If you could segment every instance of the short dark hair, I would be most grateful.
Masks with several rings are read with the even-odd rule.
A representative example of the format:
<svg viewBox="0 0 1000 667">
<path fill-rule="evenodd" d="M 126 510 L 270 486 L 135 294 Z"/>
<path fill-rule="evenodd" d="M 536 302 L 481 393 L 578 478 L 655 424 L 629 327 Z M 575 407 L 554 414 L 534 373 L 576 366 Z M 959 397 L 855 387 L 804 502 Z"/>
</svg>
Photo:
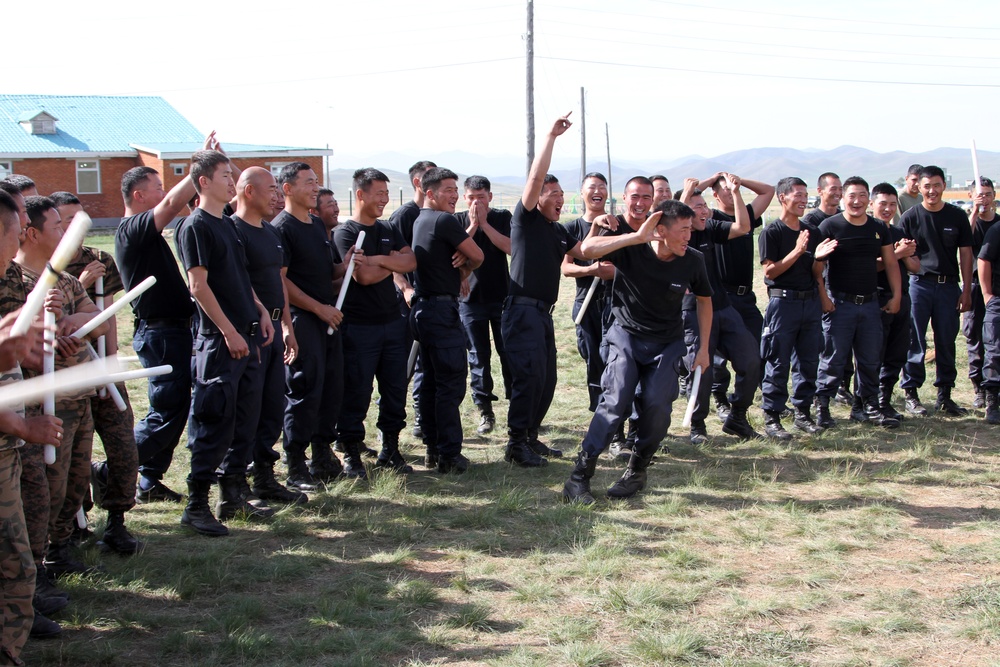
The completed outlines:
<svg viewBox="0 0 1000 667">
<path fill-rule="evenodd" d="M 995 191 L 995 187 L 993 181 L 987 177 L 981 176 L 980 179 L 980 186 L 987 187 Z"/>
<path fill-rule="evenodd" d="M 12 226 L 16 226 L 20 228 L 18 208 L 16 203 L 12 196 L 6 191 L 0 190 L 0 223 L 4 232 L 8 232 Z"/>
<path fill-rule="evenodd" d="M 676 200 L 680 200 L 684 192 L 684 189 L 679 189 L 674 192 L 673 199 Z M 692 190 L 691 196 L 699 196 L 703 194 L 703 191 L 699 189 Z"/>
<path fill-rule="evenodd" d="M 287 183 L 294 184 L 298 177 L 298 174 L 302 171 L 313 169 L 308 163 L 296 161 L 285 165 L 280 171 L 276 179 L 279 187 Z"/>
<path fill-rule="evenodd" d="M 352 186 L 354 191 L 361 190 L 367 192 L 373 182 L 389 182 L 389 178 L 382 172 L 374 168 L 362 168 L 355 171 L 352 176 L 353 180 Z M 330 190 L 329 194 L 333 194 Z"/>
<path fill-rule="evenodd" d="M 554 183 L 558 184 L 559 182 L 558 178 L 552 174 L 546 174 L 543 180 L 543 186 L 548 185 Z"/>
<path fill-rule="evenodd" d="M 132 193 L 149 178 L 149 176 L 159 174 L 156 170 L 148 166 L 138 166 L 130 169 L 123 174 L 121 181 L 121 190 L 124 201 L 128 204 L 132 204 Z"/>
<path fill-rule="evenodd" d="M 32 188 L 36 188 L 35 182 L 30 178 L 21 174 L 9 174 L 4 180 L 17 188 L 19 193 L 21 193 Z"/>
<path fill-rule="evenodd" d="M 870 192 L 870 187 L 866 180 L 859 176 L 851 176 L 843 182 L 843 186 L 845 190 L 850 186 L 863 186 L 866 192 Z"/>
<path fill-rule="evenodd" d="M 420 161 L 413 164 L 408 171 L 410 182 L 412 185 L 413 180 L 419 177 L 422 177 L 426 171 L 432 168 L 436 168 L 437 166 L 434 162 L 426 160 Z"/>
<path fill-rule="evenodd" d="M 644 176 L 634 176 L 627 181 L 623 190 L 627 190 L 629 186 L 634 182 L 636 182 L 643 185 L 647 185 L 651 188 L 653 188 L 652 180 Z"/>
<path fill-rule="evenodd" d="M 226 155 L 219 151 L 215 150 L 203 150 L 195 152 L 192 156 L 190 173 L 196 192 L 201 193 L 200 177 L 205 177 L 211 180 L 214 175 L 216 170 L 220 165 L 229 164 L 230 160 Z"/>
<path fill-rule="evenodd" d="M 41 196 L 30 196 L 25 198 L 25 206 L 29 219 L 28 226 L 40 230 L 45 220 L 45 213 L 49 210 L 55 209 L 56 205 L 50 198 Z"/>
<path fill-rule="evenodd" d="M 826 181 L 831 178 L 835 178 L 839 180 L 840 177 L 834 172 L 825 172 L 819 176 L 817 183 L 817 187 L 823 189 L 826 185 Z"/>
<path fill-rule="evenodd" d="M 47 196 L 54 202 L 56 206 L 73 205 L 81 205 L 81 202 L 75 194 L 64 191 L 58 191 Z"/>
<path fill-rule="evenodd" d="M 920 176 L 918 175 L 923 168 L 923 166 L 915 163 L 916 164 L 911 164 L 908 168 L 906 176 L 916 175 Z"/>
<path fill-rule="evenodd" d="M 655 183 L 655 181 L 662 180 L 668 183 L 669 185 L 669 179 L 665 176 L 661 174 L 657 174 L 649 177 L 650 181 Z"/>
<path fill-rule="evenodd" d="M 780 179 L 776 186 L 776 195 L 787 195 L 791 193 L 796 186 L 808 187 L 805 181 L 798 177 L 787 177 Z"/>
<path fill-rule="evenodd" d="M 944 181 L 946 181 L 944 171 L 939 167 L 931 165 L 921 168 L 918 174 L 920 180 L 926 178 L 930 179 L 935 177 L 939 177 Z"/>
<path fill-rule="evenodd" d="M 603 174 L 599 172 L 588 172 L 583 178 L 582 182 L 586 182 L 585 181 L 590 178 L 594 178 L 602 181 L 606 186 L 608 183 L 607 178 Z"/>
<path fill-rule="evenodd" d="M 445 168 L 433 167 L 426 171 L 421 178 L 421 189 L 425 191 L 437 189 L 435 188 L 445 180 L 451 179 L 458 180 L 457 173 Z"/>
<path fill-rule="evenodd" d="M 657 205 L 655 211 L 663 214 L 657 222 L 658 225 L 663 225 L 671 228 L 677 221 L 685 219 L 693 219 L 695 215 L 694 211 L 687 205 L 675 199 L 667 199 Z"/>
<path fill-rule="evenodd" d="M 877 183 L 872 189 L 871 194 L 873 198 L 879 195 L 893 196 L 898 198 L 898 192 L 894 186 L 886 182 Z"/>
<path fill-rule="evenodd" d="M 21 194 L 19 190 L 14 184 L 9 182 L 5 180 L 0 180 L 0 190 L 10 195 L 14 195 Z"/>
<path fill-rule="evenodd" d="M 317 204 L 318 202 L 318 198 L 324 196 L 331 196 L 335 194 L 331 189 L 327 188 L 320 188 L 317 194 Z"/>
<path fill-rule="evenodd" d="M 487 192 L 491 192 L 491 183 L 487 177 L 478 175 L 473 175 L 464 180 L 464 186 L 465 190 L 475 191 L 478 190 L 486 190 Z"/>
</svg>

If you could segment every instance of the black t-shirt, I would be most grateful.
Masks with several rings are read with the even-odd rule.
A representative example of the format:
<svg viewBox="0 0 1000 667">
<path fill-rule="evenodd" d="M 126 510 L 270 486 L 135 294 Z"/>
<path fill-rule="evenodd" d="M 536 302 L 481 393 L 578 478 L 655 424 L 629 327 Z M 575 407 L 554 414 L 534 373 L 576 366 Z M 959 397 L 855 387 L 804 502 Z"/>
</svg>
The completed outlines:
<svg viewBox="0 0 1000 667">
<path fill-rule="evenodd" d="M 637 336 L 665 343 L 683 339 L 683 323 L 681 309 L 687 290 L 698 296 L 712 296 L 712 289 L 702 254 L 690 248 L 683 256 L 675 256 L 669 261 L 660 260 L 649 243 L 621 248 L 602 258 L 617 267 L 612 289 L 612 311 L 618 323 L 627 331 Z"/>
<path fill-rule="evenodd" d="M 960 274 L 958 255 L 958 249 L 962 247 L 971 247 L 973 242 L 971 227 L 966 215 L 960 208 L 946 203 L 940 211 L 934 212 L 928 211 L 922 204 L 911 208 L 904 213 L 900 220 L 900 225 L 906 238 L 916 240 L 916 254 L 921 260 L 921 274 L 935 274 L 958 278 Z"/>
<path fill-rule="evenodd" d="M 399 310 L 395 288 L 391 273 L 382 280 L 373 284 L 363 285 L 353 280 L 348 289 L 342 310 L 347 321 L 360 324 L 387 324 L 399 318 Z M 392 251 L 399 251 L 407 246 L 396 229 L 384 221 L 378 220 L 372 225 L 364 225 L 356 221 L 349 219 L 334 228 L 333 238 L 335 247 L 342 257 L 346 257 L 351 248 L 355 245 L 359 232 L 364 231 L 365 236 L 362 248 L 366 256 L 390 255 Z"/>
<path fill-rule="evenodd" d="M 484 253 L 483 263 L 468 277 L 470 292 L 464 302 L 469 303 L 502 303 L 507 296 L 509 280 L 508 258 L 506 253 L 495 246 L 480 227 L 472 238 Z M 509 238 L 511 231 L 511 214 L 508 210 L 489 208 L 486 221 L 499 233 Z M 468 211 L 455 214 L 463 228 L 469 228 Z"/>
<path fill-rule="evenodd" d="M 881 256 L 882 246 L 893 245 L 888 230 L 884 224 L 869 215 L 862 225 L 851 224 L 842 213 L 826 218 L 820 225 L 820 233 L 824 239 L 836 239 L 838 244 L 828 260 L 827 287 L 832 292 L 841 292 L 854 295 L 863 295 L 875 293 L 878 285 L 877 259 Z"/>
<path fill-rule="evenodd" d="M 888 225 L 881 223 L 886 227 L 891 241 L 894 244 L 904 239 L 902 230 L 896 225 Z M 898 263 L 901 279 L 902 291 L 903 295 L 907 294 L 906 282 L 908 274 L 908 269 L 903 261 L 899 259 Z M 878 288 L 889 292 L 891 290 L 885 270 L 878 273 Z"/>
<path fill-rule="evenodd" d="M 719 310 L 730 305 L 728 294 L 725 289 L 716 262 L 716 247 L 720 244 L 726 244 L 733 223 L 711 218 L 706 221 L 706 226 L 704 230 L 692 230 L 688 247 L 698 250 L 704 257 L 707 273 L 713 292 L 712 298 L 713 310 Z M 695 310 L 697 301 L 694 294 L 690 294 L 684 299 L 683 310 Z"/>
<path fill-rule="evenodd" d="M 985 235 L 998 219 L 998 217 L 995 213 L 992 220 L 986 221 L 981 218 L 977 220 L 976 226 L 972 229 L 973 244 L 972 242 L 973 257 L 978 257 L 984 241 Z M 977 262 L 973 263 L 973 273 L 977 275 Z"/>
<path fill-rule="evenodd" d="M 336 295 L 333 289 L 334 254 L 323 223 L 311 220 L 302 222 L 286 211 L 281 211 L 271 223 L 279 233 L 285 256 L 284 265 L 288 267 L 286 274 L 288 279 L 308 296 L 325 305 L 336 305 Z"/>
<path fill-rule="evenodd" d="M 578 244 L 563 225 L 546 220 L 537 208 L 527 212 L 519 199 L 515 208 L 511 225 L 511 241 L 512 251 L 510 267 L 510 295 L 533 298 L 551 305 L 557 301 L 560 277 L 560 268 L 564 255 Z"/>
<path fill-rule="evenodd" d="M 224 314 L 241 333 L 246 333 L 250 323 L 259 320 L 259 313 L 254 303 L 245 250 L 231 219 L 212 216 L 199 207 L 187 219 L 178 241 L 184 266 L 189 270 L 195 267 L 204 267 L 207 271 L 207 283 Z M 200 331 L 208 333 L 218 332 L 217 327 L 199 305 Z"/>
<path fill-rule="evenodd" d="M 810 233 L 806 251 L 795 263 L 779 276 L 773 280 L 765 278 L 765 284 L 769 287 L 794 291 L 809 291 L 817 288 L 817 283 L 813 275 L 814 253 L 821 239 L 821 234 L 817 228 L 800 220 L 800 230 L 793 230 L 779 219 L 772 222 L 763 229 L 758 238 L 760 261 L 762 265 L 767 260 L 777 263 L 786 257 L 796 246 L 800 232 L 805 229 Z"/>
<path fill-rule="evenodd" d="M 751 232 L 715 246 L 715 260 L 723 285 L 740 286 L 751 286 L 753 282 L 754 266 L 754 244 L 753 231 L 763 226 L 763 217 L 754 217 L 754 211 L 751 203 L 746 205 L 751 221 Z M 731 223 L 736 221 L 735 216 L 716 209 L 712 209 L 711 219 L 726 221 Z"/>
<path fill-rule="evenodd" d="M 801 219 L 802 222 L 812 225 L 818 228 L 821 222 L 832 216 L 826 213 L 821 209 L 817 207 L 804 215 Z M 841 213 L 843 210 L 838 207 L 836 212 L 834 215 Z"/>
<path fill-rule="evenodd" d="M 269 223 L 265 222 L 259 227 L 250 224 L 236 216 L 231 217 L 244 246 L 247 262 L 247 268 L 254 291 L 268 312 L 278 309 L 283 309 L 285 305 L 281 271 L 284 265 L 285 258 L 279 234 Z"/>
<path fill-rule="evenodd" d="M 452 257 L 458 246 L 468 238 L 465 228 L 453 214 L 426 208 L 421 210 L 413 226 L 413 239 L 412 248 L 417 260 L 415 292 L 417 296 L 427 296 L 448 295 L 459 297 L 461 280 L 460 270 L 452 266 Z"/>
<path fill-rule="evenodd" d="M 115 253 L 126 291 L 130 290 L 151 275 L 156 277 L 157 283 L 132 302 L 132 307 L 137 319 L 185 319 L 191 317 L 194 311 L 188 289 L 178 267 L 176 259 L 155 223 L 154 210 L 143 213 L 123 218 L 115 236 Z"/>
<path fill-rule="evenodd" d="M 582 217 L 562 225 L 566 228 L 568 234 L 578 242 L 582 243 L 586 239 L 590 232 L 592 223 L 588 222 Z M 584 300 L 593 282 L 593 276 L 575 277 L 576 289 L 575 300 L 580 301 Z M 578 266 L 591 266 L 595 260 L 581 260 L 573 258 L 573 263 Z M 595 293 L 595 297 L 601 296 L 604 292 L 608 281 L 602 281 Z M 619 225 L 626 224 L 620 218 Z"/>
<path fill-rule="evenodd" d="M 994 293 L 1000 288 L 1000 225 L 994 225 L 986 232 L 978 258 L 991 263 L 992 282 Z"/>
</svg>

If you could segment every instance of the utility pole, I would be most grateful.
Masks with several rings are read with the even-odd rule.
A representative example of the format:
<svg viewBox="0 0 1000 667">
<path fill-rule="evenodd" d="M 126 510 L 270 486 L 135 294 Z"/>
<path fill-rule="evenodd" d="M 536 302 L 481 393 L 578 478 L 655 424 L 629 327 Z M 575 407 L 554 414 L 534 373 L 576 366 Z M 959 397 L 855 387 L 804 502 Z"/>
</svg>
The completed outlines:
<svg viewBox="0 0 1000 667">
<path fill-rule="evenodd" d="M 533 32 L 533 0 L 527 0 L 527 23 L 526 46 L 526 89 L 527 111 L 527 156 L 526 179 L 534 159 L 535 149 L 534 106 L 533 81 L 533 57 L 534 53 Z"/>
<path fill-rule="evenodd" d="M 612 176 L 611 159 L 608 123 L 605 122 L 607 155 L 608 175 L 607 173 L 608 181 L 608 189 L 610 197 L 610 212 L 613 216 L 615 213 L 615 199 L 613 194 L 612 181 Z"/>
<path fill-rule="evenodd" d="M 581 142 L 581 169 L 580 180 L 581 186 L 587 173 L 586 150 L 586 137 L 585 90 L 581 85 L 580 92 L 580 97 L 581 111 L 580 120 Z"/>
</svg>

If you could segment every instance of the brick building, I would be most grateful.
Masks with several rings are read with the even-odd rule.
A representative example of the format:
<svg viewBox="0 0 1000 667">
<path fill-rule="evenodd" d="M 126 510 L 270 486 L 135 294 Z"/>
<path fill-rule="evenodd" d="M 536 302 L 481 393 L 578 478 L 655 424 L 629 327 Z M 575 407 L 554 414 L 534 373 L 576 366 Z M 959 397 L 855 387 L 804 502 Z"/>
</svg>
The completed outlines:
<svg viewBox="0 0 1000 667">
<path fill-rule="evenodd" d="M 141 165 L 151 166 L 160 173 L 167 191 L 188 174 L 191 154 L 202 147 L 204 135 L 161 97 L 0 95 L 0 179 L 13 172 L 33 178 L 42 194 L 63 190 L 76 193 L 96 223 L 117 224 L 123 211 L 120 183 L 121 175 L 130 168 Z M 333 154 L 329 149 L 239 144 L 224 141 L 223 146 L 235 165 L 242 169 L 254 165 L 266 167 L 275 173 L 291 161 L 306 161 L 323 178 L 325 157 Z"/>
</svg>

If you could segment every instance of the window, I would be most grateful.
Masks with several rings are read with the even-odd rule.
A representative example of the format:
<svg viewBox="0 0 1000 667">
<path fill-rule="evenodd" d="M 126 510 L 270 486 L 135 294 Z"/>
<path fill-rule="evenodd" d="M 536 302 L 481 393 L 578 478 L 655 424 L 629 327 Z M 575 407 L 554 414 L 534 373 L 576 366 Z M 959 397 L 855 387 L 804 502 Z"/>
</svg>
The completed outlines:
<svg viewBox="0 0 1000 667">
<path fill-rule="evenodd" d="M 289 162 L 278 162 L 274 163 L 269 163 L 268 165 L 272 175 L 277 178 L 283 168 L 289 164 Z"/>
<path fill-rule="evenodd" d="M 185 165 L 181 163 L 172 163 L 171 165 L 173 172 L 174 176 L 181 177 L 185 176 Z"/>
<path fill-rule="evenodd" d="M 0 179 L 5 178 L 13 173 L 12 163 L 7 161 L 0 161 Z"/>
<path fill-rule="evenodd" d="M 100 170 L 98 161 L 76 161 L 77 188 L 77 194 L 101 194 L 100 181 Z"/>
</svg>

